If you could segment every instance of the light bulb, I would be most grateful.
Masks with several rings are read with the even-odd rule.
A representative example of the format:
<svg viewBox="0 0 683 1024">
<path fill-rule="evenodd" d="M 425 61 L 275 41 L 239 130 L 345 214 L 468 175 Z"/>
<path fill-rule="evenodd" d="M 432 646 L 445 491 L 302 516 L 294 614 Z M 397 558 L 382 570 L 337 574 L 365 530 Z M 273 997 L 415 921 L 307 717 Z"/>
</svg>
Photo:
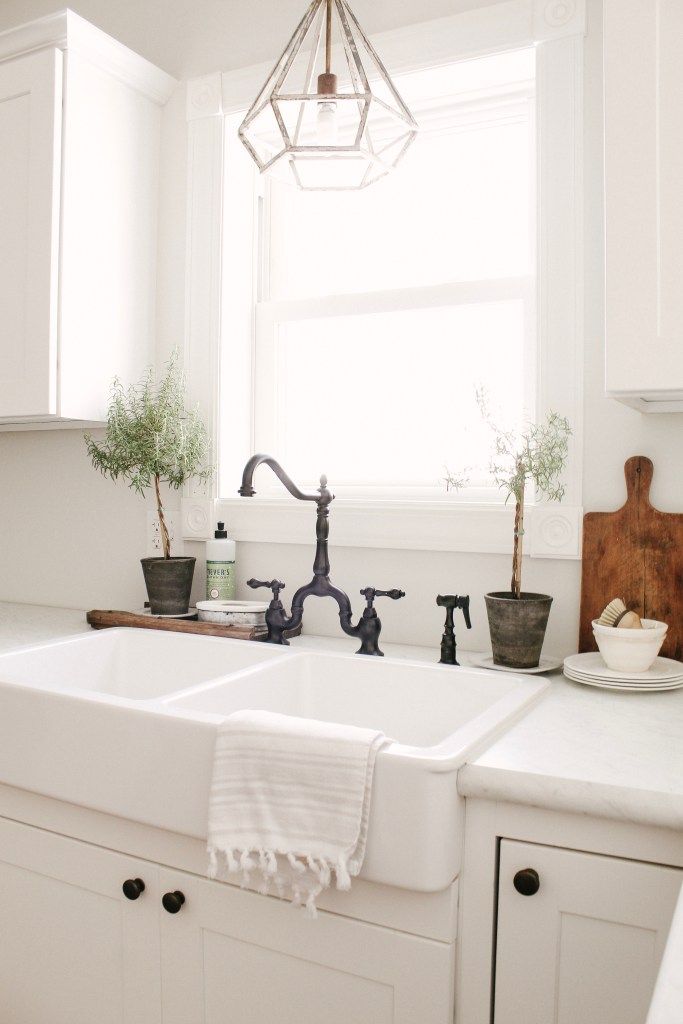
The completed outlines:
<svg viewBox="0 0 683 1024">
<path fill-rule="evenodd" d="M 316 123 L 316 144 L 322 146 L 336 146 L 338 141 L 337 106 L 335 101 L 328 100 L 318 103 Z"/>
</svg>

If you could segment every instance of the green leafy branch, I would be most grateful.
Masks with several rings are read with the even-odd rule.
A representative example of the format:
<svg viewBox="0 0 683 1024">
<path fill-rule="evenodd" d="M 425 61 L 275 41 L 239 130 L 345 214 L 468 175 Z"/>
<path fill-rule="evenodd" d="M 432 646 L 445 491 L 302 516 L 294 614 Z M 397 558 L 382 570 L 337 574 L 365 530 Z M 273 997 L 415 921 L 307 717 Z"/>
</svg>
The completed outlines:
<svg viewBox="0 0 683 1024">
<path fill-rule="evenodd" d="M 178 355 L 175 351 L 169 360 L 164 377 L 157 382 L 153 368 L 149 368 L 139 382 L 126 389 L 117 377 L 112 384 L 105 438 L 100 444 L 89 433 L 85 438 L 87 452 L 94 467 L 114 481 L 122 479 L 136 492 L 144 496 L 150 487 L 154 487 L 165 559 L 170 557 L 170 539 L 164 516 L 160 485 L 165 484 L 177 490 L 190 479 L 209 480 L 214 468 L 209 464 L 210 444 L 206 430 L 197 410 L 188 411 L 185 407 L 185 377 L 178 365 Z"/>
</svg>

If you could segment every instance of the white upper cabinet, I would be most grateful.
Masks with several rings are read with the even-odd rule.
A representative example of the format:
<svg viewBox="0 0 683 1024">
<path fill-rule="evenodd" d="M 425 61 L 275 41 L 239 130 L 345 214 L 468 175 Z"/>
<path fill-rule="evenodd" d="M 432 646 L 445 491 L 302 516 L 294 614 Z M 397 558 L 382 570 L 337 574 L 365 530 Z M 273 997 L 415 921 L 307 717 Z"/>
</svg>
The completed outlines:
<svg viewBox="0 0 683 1024">
<path fill-rule="evenodd" d="M 161 108 L 175 85 L 173 79 L 68 10 L 0 35 L 0 428 L 102 421 L 113 376 L 125 381 L 134 380 L 153 357 L 160 122 Z"/>
<path fill-rule="evenodd" d="M 59 224 L 59 180 L 61 157 L 62 52 L 52 49 L 0 65 L 0 409 L 2 416 L 23 416 L 30 410 L 39 415 L 55 414 L 56 408 L 57 311 Z"/>
<path fill-rule="evenodd" d="M 681 284 L 683 241 L 683 133 L 681 129 L 683 114 L 683 3 L 679 0 L 604 0 L 605 150 L 606 253 L 606 393 L 645 411 L 683 411 L 683 288 Z"/>
</svg>

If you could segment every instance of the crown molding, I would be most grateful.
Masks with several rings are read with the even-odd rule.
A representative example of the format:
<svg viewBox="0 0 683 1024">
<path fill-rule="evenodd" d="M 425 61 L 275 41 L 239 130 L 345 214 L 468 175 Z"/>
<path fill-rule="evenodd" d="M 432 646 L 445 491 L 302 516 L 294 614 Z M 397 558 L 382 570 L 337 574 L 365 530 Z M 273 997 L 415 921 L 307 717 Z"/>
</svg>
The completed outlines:
<svg viewBox="0 0 683 1024">
<path fill-rule="evenodd" d="M 164 105 L 177 85 L 176 79 L 114 39 L 69 9 L 65 9 L 0 33 L 0 61 L 12 59 L 32 52 L 51 47 L 68 51 L 77 51 L 99 67 L 159 105 Z"/>
</svg>

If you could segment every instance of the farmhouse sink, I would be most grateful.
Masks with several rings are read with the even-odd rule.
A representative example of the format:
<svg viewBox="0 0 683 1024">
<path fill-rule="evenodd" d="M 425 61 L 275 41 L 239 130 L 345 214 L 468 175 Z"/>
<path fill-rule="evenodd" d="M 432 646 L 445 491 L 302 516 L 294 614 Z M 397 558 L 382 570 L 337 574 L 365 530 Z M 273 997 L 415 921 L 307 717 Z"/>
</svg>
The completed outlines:
<svg viewBox="0 0 683 1024">
<path fill-rule="evenodd" d="M 391 741 L 377 756 L 366 858 L 361 875 L 368 880 L 423 891 L 439 891 L 459 874 L 464 820 L 464 801 L 457 793 L 457 771 L 541 697 L 548 680 L 392 658 L 378 659 L 245 642 L 126 629 L 112 630 L 0 655 L 0 782 L 205 841 L 209 787 L 217 725 L 234 710 L 250 708 L 381 729 Z"/>
<path fill-rule="evenodd" d="M 0 656 L 0 681 L 58 691 L 85 691 L 136 700 L 155 698 L 269 661 L 280 653 L 277 649 L 267 646 L 193 635 L 121 628 L 105 630 Z"/>
<path fill-rule="evenodd" d="M 165 699 L 168 707 L 206 712 L 222 717 L 244 708 L 274 711 L 283 714 L 381 730 L 394 742 L 390 752 L 422 761 L 431 771 L 446 771 L 461 765 L 461 753 L 515 713 L 546 682 L 478 669 L 453 668 L 421 662 L 338 654 L 304 652 L 244 674 Z"/>
</svg>

